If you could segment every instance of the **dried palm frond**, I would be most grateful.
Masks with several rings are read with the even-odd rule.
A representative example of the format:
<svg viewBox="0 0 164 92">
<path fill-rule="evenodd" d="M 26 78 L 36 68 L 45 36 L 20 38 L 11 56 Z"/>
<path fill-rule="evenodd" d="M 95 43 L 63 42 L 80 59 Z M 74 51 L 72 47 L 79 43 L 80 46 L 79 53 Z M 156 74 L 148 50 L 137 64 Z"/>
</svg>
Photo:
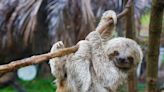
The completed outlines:
<svg viewBox="0 0 164 92">
<path fill-rule="evenodd" d="M 16 50 L 20 51 L 24 49 L 31 43 L 32 43 L 32 40 L 29 39 L 31 39 L 33 35 L 32 36 L 33 31 L 38 30 L 36 29 L 37 23 L 37 15 L 41 5 L 42 1 L 43 0 L 1 0 L 0 3 L 0 18 L 1 16 L 0 24 L 1 22 L 0 35 L 1 35 L 0 37 L 1 41 L 0 42 L 1 46 L 0 49 L 5 49 L 10 50 L 14 48 Z"/>
<path fill-rule="evenodd" d="M 93 13 L 91 9 L 90 2 L 90 0 L 50 0 L 47 6 L 48 16 L 47 17 L 49 32 L 49 34 L 52 40 L 52 44 L 53 43 L 56 41 L 60 40 L 65 41 L 63 42 L 69 46 L 74 44 L 78 41 L 84 38 L 89 32 L 93 30 L 94 26 L 94 18 Z"/>
</svg>

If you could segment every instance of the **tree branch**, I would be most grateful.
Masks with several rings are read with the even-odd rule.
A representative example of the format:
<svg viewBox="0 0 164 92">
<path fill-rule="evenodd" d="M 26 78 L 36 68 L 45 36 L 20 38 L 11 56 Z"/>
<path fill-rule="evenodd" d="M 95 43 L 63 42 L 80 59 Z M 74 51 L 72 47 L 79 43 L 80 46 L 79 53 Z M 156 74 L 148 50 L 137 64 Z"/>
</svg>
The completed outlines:
<svg viewBox="0 0 164 92">
<path fill-rule="evenodd" d="M 1 74 L 4 73 L 16 70 L 16 69 L 30 65 L 37 64 L 47 61 L 52 58 L 59 57 L 70 54 L 71 53 L 75 53 L 78 49 L 78 45 L 73 46 L 68 48 L 65 48 L 61 50 L 59 50 L 53 53 L 48 53 L 39 55 L 35 55 L 31 57 L 20 60 L 12 61 L 11 63 L 3 65 L 0 65 L 0 72 Z M 117 15 L 118 20 L 119 19 L 126 15 L 131 5 L 131 0 L 128 0 L 127 4 L 126 4 L 125 8 L 121 13 Z M 101 34 L 106 27 L 113 23 L 113 20 L 108 20 L 110 21 L 102 25 L 100 29 L 98 29 L 98 32 Z"/>
<path fill-rule="evenodd" d="M 28 58 L 27 58 L 20 60 L 12 61 L 11 63 L 3 65 L 0 65 L 0 73 L 4 73 L 12 71 L 17 69 L 23 67 L 30 65 L 37 64 L 44 62 L 50 59 L 55 57 L 59 57 L 70 54 L 71 53 L 73 53 L 77 51 L 78 49 L 78 45 L 77 45 L 67 48 L 62 49 L 57 51 L 53 53 L 49 53 L 38 55 L 35 56 L 35 55 Z"/>
</svg>

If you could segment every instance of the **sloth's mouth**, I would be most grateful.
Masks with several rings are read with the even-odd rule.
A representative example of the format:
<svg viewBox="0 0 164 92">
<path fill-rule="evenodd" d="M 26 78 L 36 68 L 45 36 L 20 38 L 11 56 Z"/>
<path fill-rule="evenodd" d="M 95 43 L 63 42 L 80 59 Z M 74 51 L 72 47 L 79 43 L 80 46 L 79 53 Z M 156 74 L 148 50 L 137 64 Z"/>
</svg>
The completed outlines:
<svg viewBox="0 0 164 92">
<path fill-rule="evenodd" d="M 125 63 L 126 64 L 122 63 L 118 63 L 120 62 L 116 59 L 112 60 L 114 61 L 115 66 L 122 70 L 128 71 L 129 69 L 130 71 L 130 67 L 129 64 Z"/>
</svg>

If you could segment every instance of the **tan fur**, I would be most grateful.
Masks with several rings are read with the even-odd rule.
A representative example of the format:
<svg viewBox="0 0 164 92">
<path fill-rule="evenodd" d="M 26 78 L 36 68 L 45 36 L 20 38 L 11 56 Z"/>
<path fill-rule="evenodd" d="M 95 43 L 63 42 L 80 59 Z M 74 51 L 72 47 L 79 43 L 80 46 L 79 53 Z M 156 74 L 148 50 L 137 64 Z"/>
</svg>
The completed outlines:
<svg viewBox="0 0 164 92">
<path fill-rule="evenodd" d="M 57 88 L 56 92 L 70 92 L 67 87 L 67 85 L 66 81 L 62 80 L 64 81 L 57 82 L 60 84 L 57 84 Z"/>
<path fill-rule="evenodd" d="M 85 40 L 79 42 L 79 48 L 77 52 L 73 54 L 66 56 L 58 58 L 51 59 L 50 61 L 50 65 L 52 74 L 56 77 L 57 81 L 57 91 L 55 92 L 116 92 L 119 86 L 123 84 L 127 79 L 127 74 L 131 69 L 136 68 L 138 64 L 142 59 L 142 52 L 140 48 L 136 42 L 132 40 L 125 38 L 116 38 L 111 40 L 107 38 L 102 38 L 102 37 L 97 31 L 93 31 L 87 36 Z M 60 49 L 64 46 L 62 42 L 57 42 L 57 43 L 53 45 L 51 52 L 53 52 L 58 49 Z M 125 59 L 125 63 L 120 62 L 120 57 Z M 133 59 L 132 60 L 127 58 L 131 57 Z M 112 35 L 110 31 L 108 35 Z"/>
</svg>

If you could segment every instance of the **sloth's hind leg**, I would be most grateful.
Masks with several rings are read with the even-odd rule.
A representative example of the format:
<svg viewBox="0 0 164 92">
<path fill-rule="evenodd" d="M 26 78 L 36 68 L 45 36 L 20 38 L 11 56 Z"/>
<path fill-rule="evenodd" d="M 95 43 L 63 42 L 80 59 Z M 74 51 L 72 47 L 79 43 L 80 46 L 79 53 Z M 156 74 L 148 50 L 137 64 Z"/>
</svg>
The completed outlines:
<svg viewBox="0 0 164 92">
<path fill-rule="evenodd" d="M 64 68 L 67 57 L 65 56 L 61 57 L 58 57 L 50 59 L 50 61 L 49 62 L 52 75 L 54 76 L 58 79 L 63 79 L 65 75 L 65 68 Z M 66 48 L 65 47 L 62 41 L 58 41 L 60 42 L 56 42 L 52 47 L 50 52 L 54 52 L 60 49 Z"/>
</svg>

